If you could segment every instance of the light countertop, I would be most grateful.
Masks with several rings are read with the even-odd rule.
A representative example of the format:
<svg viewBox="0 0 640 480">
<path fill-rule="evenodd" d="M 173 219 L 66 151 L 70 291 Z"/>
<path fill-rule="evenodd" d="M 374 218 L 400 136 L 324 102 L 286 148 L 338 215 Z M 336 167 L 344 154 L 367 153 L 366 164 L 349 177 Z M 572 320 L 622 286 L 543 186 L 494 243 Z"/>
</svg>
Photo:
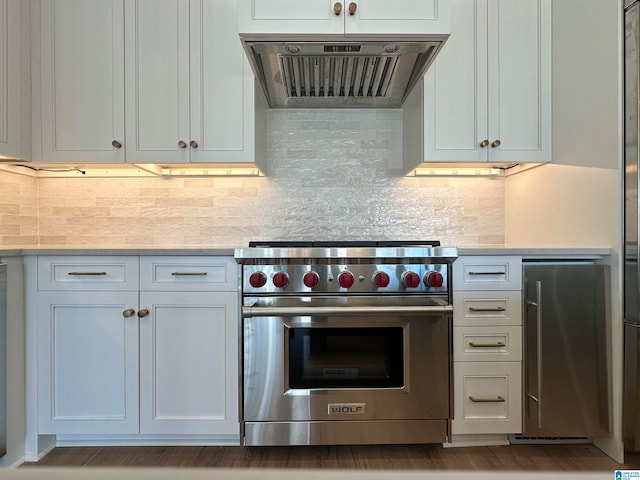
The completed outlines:
<svg viewBox="0 0 640 480">
<path fill-rule="evenodd" d="M 103 247 L 69 246 L 54 247 L 50 246 L 44 247 L 24 246 L 26 247 L 14 247 L 0 248 L 0 256 L 4 257 L 26 255 L 125 255 L 146 256 L 150 255 L 167 256 L 173 255 L 178 256 L 198 256 L 202 255 L 217 256 L 233 256 L 235 248 L 243 248 L 236 246 L 195 247 L 119 247 L 115 248 Z M 485 247 L 481 246 L 475 247 L 462 246 L 457 248 L 459 256 L 482 255 L 511 255 L 534 259 L 547 258 L 551 259 L 556 258 L 574 257 L 585 258 L 599 258 L 613 254 L 612 249 L 607 247 L 579 248 L 569 248 L 565 247 L 557 248 L 507 247 Z"/>
</svg>

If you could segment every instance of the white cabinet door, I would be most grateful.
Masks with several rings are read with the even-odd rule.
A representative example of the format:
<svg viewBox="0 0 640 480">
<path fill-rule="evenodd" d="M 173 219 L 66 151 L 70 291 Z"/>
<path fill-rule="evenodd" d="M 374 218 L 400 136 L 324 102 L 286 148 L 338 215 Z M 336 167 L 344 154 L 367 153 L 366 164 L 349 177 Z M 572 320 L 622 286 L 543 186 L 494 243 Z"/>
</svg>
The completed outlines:
<svg viewBox="0 0 640 480">
<path fill-rule="evenodd" d="M 488 75 L 488 87 L 489 160 L 504 162 L 551 161 L 551 0 L 489 0 L 488 19 Z M 499 147 L 491 147 L 496 140 L 500 141 Z"/>
<path fill-rule="evenodd" d="M 28 59 L 24 63 L 28 64 L 29 55 L 28 44 L 23 44 L 23 38 L 28 35 L 27 25 L 23 23 L 23 12 L 28 13 L 28 3 L 20 0 L 0 0 L 0 56 L 0 157 L 21 158 L 30 158 L 30 149 L 25 148 L 26 140 L 30 140 L 30 130 L 23 119 L 30 117 L 23 110 L 29 103 L 23 104 L 23 99 L 30 94 L 28 77 L 23 77 L 23 58 Z"/>
<path fill-rule="evenodd" d="M 425 160 L 430 161 L 478 162 L 487 160 L 487 149 L 480 147 L 480 143 L 487 135 L 487 42 L 486 30 L 487 20 L 486 1 L 451 0 L 452 18 L 451 34 L 435 61 L 425 75 L 424 90 L 425 134 Z"/>
<path fill-rule="evenodd" d="M 135 312 L 138 302 L 138 292 L 47 291 L 38 293 L 38 433 L 76 434 L 99 433 L 138 433 L 138 318 L 134 315 L 127 317 L 126 311 Z"/>
<path fill-rule="evenodd" d="M 140 319 L 140 432 L 160 434 L 223 434 L 238 435 L 238 353 L 237 294 L 233 292 L 141 292 L 141 309 L 149 309 L 149 315 Z"/>
<path fill-rule="evenodd" d="M 239 0 L 239 33 L 253 33 L 276 32 L 283 34 L 329 34 L 344 35 L 344 9 L 342 0 Z M 339 14 L 336 16 L 335 4 L 339 5 Z"/>
<path fill-rule="evenodd" d="M 237 22 L 238 14 L 238 0 L 191 0 L 190 45 L 190 80 L 191 84 L 190 141 L 191 162 L 224 163 L 252 163 L 255 159 L 254 144 L 255 92 L 253 72 L 246 59 L 238 34 Z"/>
<path fill-rule="evenodd" d="M 424 157 L 427 162 L 455 161 L 460 162 L 542 162 L 551 160 L 551 0 L 524 0 L 516 2 L 509 0 L 451 0 L 452 34 L 425 77 L 424 90 L 425 131 L 424 136 Z"/>
<path fill-rule="evenodd" d="M 522 423 L 521 362 L 455 362 L 454 369 L 455 414 L 452 427 L 454 434 L 491 434 L 520 433 L 522 429 Z"/>
<path fill-rule="evenodd" d="M 449 6 L 449 0 L 396 0 L 392 2 L 385 0 L 344 0 L 344 7 L 345 11 L 344 15 L 345 29 L 345 34 L 374 34 L 397 33 L 410 34 L 439 33 L 449 33 L 451 28 L 451 20 Z M 355 8 L 354 14 L 350 12 Z"/>
<path fill-rule="evenodd" d="M 237 31 L 237 2 L 233 0 L 126 0 L 127 127 L 126 158 L 128 163 L 238 163 L 254 161 L 254 75 L 246 62 Z"/>
<path fill-rule="evenodd" d="M 240 33 L 262 33 L 271 32 L 281 34 L 373 34 L 400 33 L 404 34 L 449 33 L 450 27 L 450 16 L 448 0 L 398 0 L 391 2 L 380 0 L 307 0 L 303 2 L 296 0 L 242 0 L 240 3 L 239 28 Z"/>
<path fill-rule="evenodd" d="M 124 9 L 123 0 L 41 0 L 40 52 L 42 140 L 40 160 L 50 162 L 115 163 L 124 162 L 124 148 L 118 148 L 124 141 Z"/>
<path fill-rule="evenodd" d="M 126 81 L 127 115 L 126 153 L 127 163 L 147 163 L 166 162 L 171 163 L 188 162 L 190 153 L 189 112 L 190 105 L 189 88 L 189 0 L 125 0 L 126 34 L 126 53 L 127 77 Z"/>
</svg>

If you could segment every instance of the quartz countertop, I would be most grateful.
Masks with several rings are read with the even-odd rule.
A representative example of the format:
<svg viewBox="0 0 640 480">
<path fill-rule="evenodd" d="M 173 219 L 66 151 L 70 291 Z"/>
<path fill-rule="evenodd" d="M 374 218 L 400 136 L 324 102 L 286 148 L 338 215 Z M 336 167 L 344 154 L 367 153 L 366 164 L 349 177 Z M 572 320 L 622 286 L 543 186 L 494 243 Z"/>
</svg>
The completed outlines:
<svg viewBox="0 0 640 480">
<path fill-rule="evenodd" d="M 613 254 L 613 249 L 607 247 L 571 248 L 567 247 L 553 248 L 519 247 L 487 247 L 479 246 L 477 247 L 458 247 L 458 253 L 460 256 L 483 255 L 503 255 L 522 256 L 523 258 L 540 259 L 547 259 L 571 257 L 590 258 L 599 258 Z"/>
<path fill-rule="evenodd" d="M 27 246 L 23 247 L 14 247 L 0 248 L 0 256 L 4 257 L 26 255 L 129 255 L 141 256 L 150 255 L 168 256 L 172 255 L 181 256 L 194 255 L 233 256 L 235 248 L 245 248 L 245 246 L 179 247 L 150 247 L 146 246 L 116 247 L 59 246 Z M 572 257 L 577 258 L 599 258 L 613 254 L 613 250 L 607 247 L 579 248 L 570 248 L 566 247 L 552 248 L 481 246 L 473 247 L 472 246 L 457 247 L 459 255 L 511 255 L 534 259 L 547 259 Z"/>
<path fill-rule="evenodd" d="M 144 246 L 136 247 L 117 247 L 113 248 L 107 247 L 65 246 L 60 247 L 50 246 L 44 247 L 0 248 L 0 256 L 37 255 L 107 255 L 111 256 L 120 255 L 147 256 L 198 256 L 202 255 L 217 256 L 233 256 L 235 247 L 231 246 L 207 247 L 148 247 Z"/>
</svg>

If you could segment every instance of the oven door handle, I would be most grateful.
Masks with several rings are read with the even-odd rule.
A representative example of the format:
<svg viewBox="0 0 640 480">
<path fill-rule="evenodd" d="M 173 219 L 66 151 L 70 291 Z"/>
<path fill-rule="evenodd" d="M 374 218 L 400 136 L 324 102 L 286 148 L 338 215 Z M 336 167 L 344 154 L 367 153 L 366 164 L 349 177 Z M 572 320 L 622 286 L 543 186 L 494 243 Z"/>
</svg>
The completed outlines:
<svg viewBox="0 0 640 480">
<path fill-rule="evenodd" d="M 450 318 L 453 314 L 453 308 L 450 304 L 443 306 L 368 306 L 350 307 L 342 306 L 320 307 L 268 307 L 242 306 L 242 314 L 243 318 L 259 317 L 282 317 L 305 316 L 327 316 L 331 315 L 338 316 L 379 315 L 416 316 L 416 315 L 440 317 L 446 316 Z"/>
</svg>

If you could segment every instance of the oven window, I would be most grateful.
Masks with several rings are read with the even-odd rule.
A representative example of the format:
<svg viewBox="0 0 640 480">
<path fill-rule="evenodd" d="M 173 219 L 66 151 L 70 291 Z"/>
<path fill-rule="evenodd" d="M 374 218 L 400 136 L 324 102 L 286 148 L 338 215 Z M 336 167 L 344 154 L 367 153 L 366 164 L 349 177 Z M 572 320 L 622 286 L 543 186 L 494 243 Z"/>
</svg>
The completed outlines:
<svg viewBox="0 0 640 480">
<path fill-rule="evenodd" d="M 293 389 L 324 388 L 398 388 L 404 385 L 403 329 L 399 327 L 380 327 L 376 328 L 289 328 L 289 387 Z"/>
</svg>

